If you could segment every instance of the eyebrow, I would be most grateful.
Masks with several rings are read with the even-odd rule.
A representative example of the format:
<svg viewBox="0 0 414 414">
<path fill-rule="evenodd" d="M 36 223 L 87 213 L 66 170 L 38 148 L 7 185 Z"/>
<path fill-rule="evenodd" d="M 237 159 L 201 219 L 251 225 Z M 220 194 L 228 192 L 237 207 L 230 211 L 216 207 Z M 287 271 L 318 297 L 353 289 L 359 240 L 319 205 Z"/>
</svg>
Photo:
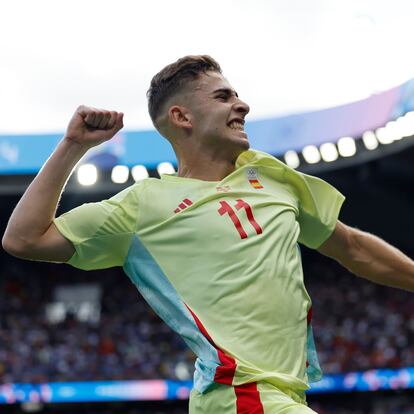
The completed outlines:
<svg viewBox="0 0 414 414">
<path fill-rule="evenodd" d="M 216 94 L 223 93 L 227 95 L 232 95 L 234 94 L 237 98 L 238 96 L 238 95 L 236 91 L 232 89 L 228 88 L 220 88 L 218 89 L 213 91 L 213 94 Z"/>
</svg>

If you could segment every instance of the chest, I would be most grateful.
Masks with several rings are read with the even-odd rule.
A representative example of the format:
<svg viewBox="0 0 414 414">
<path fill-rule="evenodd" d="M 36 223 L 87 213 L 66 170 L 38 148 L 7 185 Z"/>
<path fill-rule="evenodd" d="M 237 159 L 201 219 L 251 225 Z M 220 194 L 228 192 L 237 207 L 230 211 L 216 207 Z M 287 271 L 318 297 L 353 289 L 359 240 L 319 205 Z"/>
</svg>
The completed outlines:
<svg viewBox="0 0 414 414">
<path fill-rule="evenodd" d="M 147 191 L 140 203 L 140 216 L 138 230 L 141 235 L 172 232 L 187 238 L 207 237 L 212 240 L 227 237 L 239 239 L 246 239 L 252 236 L 263 234 L 266 228 L 273 231 L 282 222 L 294 222 L 298 212 L 297 200 L 289 187 L 283 183 L 276 182 L 264 176 L 259 180 L 252 181 L 238 177 L 219 183 L 191 183 L 186 185 L 179 183 L 158 183 L 161 187 L 156 191 Z"/>
</svg>

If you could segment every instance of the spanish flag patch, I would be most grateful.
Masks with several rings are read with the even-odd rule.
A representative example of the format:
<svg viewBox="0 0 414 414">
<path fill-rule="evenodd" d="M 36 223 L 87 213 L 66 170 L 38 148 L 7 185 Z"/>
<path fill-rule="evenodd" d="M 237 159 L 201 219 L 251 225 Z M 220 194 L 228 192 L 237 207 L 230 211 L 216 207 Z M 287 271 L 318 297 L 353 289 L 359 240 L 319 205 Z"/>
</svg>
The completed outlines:
<svg viewBox="0 0 414 414">
<path fill-rule="evenodd" d="M 257 168 L 255 168 L 251 167 L 246 170 L 247 178 L 249 182 L 253 188 L 258 189 L 264 188 L 260 182 L 259 183 L 258 174 Z"/>
<path fill-rule="evenodd" d="M 255 180 L 249 180 L 250 184 L 256 189 L 260 189 L 263 188 L 263 187 L 257 179 Z"/>
</svg>

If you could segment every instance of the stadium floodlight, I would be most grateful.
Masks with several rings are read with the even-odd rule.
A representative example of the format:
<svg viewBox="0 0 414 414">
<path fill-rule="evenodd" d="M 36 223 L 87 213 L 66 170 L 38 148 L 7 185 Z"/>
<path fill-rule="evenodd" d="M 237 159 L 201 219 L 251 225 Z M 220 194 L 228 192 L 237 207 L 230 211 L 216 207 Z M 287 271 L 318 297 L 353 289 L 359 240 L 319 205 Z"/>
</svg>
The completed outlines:
<svg viewBox="0 0 414 414">
<path fill-rule="evenodd" d="M 300 162 L 299 157 L 296 151 L 292 150 L 288 150 L 284 155 L 284 159 L 287 165 L 292 168 L 295 169 L 300 165 Z"/>
<path fill-rule="evenodd" d="M 175 172 L 174 166 L 169 162 L 161 162 L 157 167 L 158 174 L 161 176 L 163 174 L 174 174 Z"/>
<path fill-rule="evenodd" d="M 406 120 L 409 119 L 404 117 L 406 116 L 402 116 L 398 118 L 397 118 L 395 122 L 400 132 L 400 139 L 401 139 L 410 135 L 411 135 L 411 129 L 408 121 Z"/>
<path fill-rule="evenodd" d="M 314 164 L 320 162 L 321 158 L 321 157 L 320 153 L 318 149 L 315 145 L 308 145 L 303 148 L 302 153 L 304 158 L 306 162 L 310 164 Z"/>
<path fill-rule="evenodd" d="M 404 135 L 400 124 L 395 121 L 389 121 L 385 126 L 385 128 L 390 135 L 390 139 L 394 141 L 402 139 Z"/>
<path fill-rule="evenodd" d="M 114 183 L 118 183 L 121 184 L 127 182 L 129 175 L 129 170 L 127 166 L 123 165 L 117 165 L 113 167 L 111 174 L 111 178 Z"/>
<path fill-rule="evenodd" d="M 393 142 L 393 138 L 391 134 L 389 129 L 387 129 L 384 127 L 379 127 L 375 132 L 378 140 L 381 144 L 385 145 L 390 144 Z"/>
<path fill-rule="evenodd" d="M 362 139 L 365 146 L 368 150 L 374 150 L 379 146 L 378 141 L 373 131 L 370 130 L 363 133 Z"/>
<path fill-rule="evenodd" d="M 350 137 L 343 137 L 339 139 L 337 144 L 339 153 L 342 157 L 350 157 L 356 154 L 356 146 L 354 138 Z"/>
<path fill-rule="evenodd" d="M 132 176 L 135 182 L 141 181 L 149 177 L 149 174 L 147 168 L 143 165 L 137 165 L 133 167 L 131 171 Z"/>
<path fill-rule="evenodd" d="M 414 112 L 408 112 L 403 116 L 399 117 L 396 121 L 396 122 L 399 126 L 401 133 L 402 137 L 408 137 L 414 135 Z"/>
<path fill-rule="evenodd" d="M 80 166 L 79 166 L 77 170 L 77 178 L 79 183 L 84 186 L 89 186 L 95 184 L 97 180 L 98 176 L 98 171 L 95 165 L 91 164 L 84 164 Z"/>
<path fill-rule="evenodd" d="M 334 161 L 339 158 L 338 157 L 338 151 L 334 143 L 329 142 L 322 144 L 320 147 L 320 151 L 322 158 L 325 162 L 330 162 Z"/>
</svg>

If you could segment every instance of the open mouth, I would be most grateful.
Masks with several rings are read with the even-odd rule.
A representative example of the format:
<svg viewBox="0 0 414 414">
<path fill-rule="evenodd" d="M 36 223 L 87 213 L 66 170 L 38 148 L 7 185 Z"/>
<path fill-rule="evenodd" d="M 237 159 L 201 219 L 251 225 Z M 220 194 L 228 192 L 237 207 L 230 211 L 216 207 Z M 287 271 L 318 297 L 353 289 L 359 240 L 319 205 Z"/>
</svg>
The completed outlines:
<svg viewBox="0 0 414 414">
<path fill-rule="evenodd" d="M 236 130 L 243 132 L 244 132 L 244 123 L 240 121 L 236 120 L 234 120 L 228 124 L 231 129 Z"/>
</svg>

